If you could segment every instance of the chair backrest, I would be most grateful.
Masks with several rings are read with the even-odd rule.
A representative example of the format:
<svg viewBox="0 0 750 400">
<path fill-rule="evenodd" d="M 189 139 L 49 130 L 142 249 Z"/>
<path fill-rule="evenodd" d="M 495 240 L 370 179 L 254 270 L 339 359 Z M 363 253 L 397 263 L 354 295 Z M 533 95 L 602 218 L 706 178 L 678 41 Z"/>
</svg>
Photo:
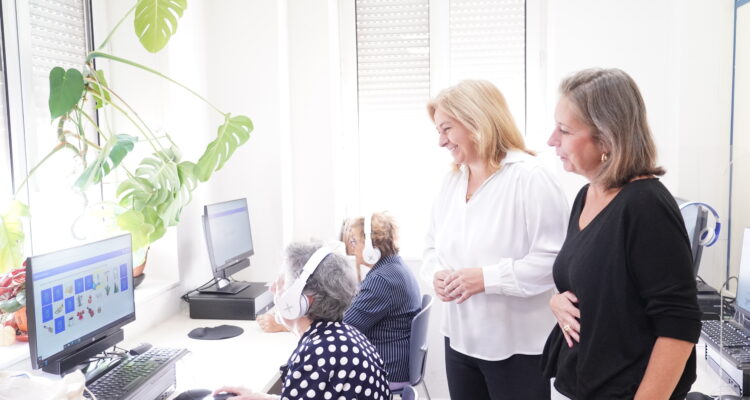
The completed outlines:
<svg viewBox="0 0 750 400">
<path fill-rule="evenodd" d="M 431 295 L 425 294 L 422 299 L 422 308 L 420 312 L 416 314 L 412 321 L 411 328 L 409 362 L 409 381 L 411 385 L 416 385 L 422 380 L 424 373 L 426 364 L 427 342 L 427 333 L 429 325 L 429 317 L 431 305 L 433 300 Z"/>
<path fill-rule="evenodd" d="M 411 385 L 407 385 L 401 390 L 403 390 L 400 395 L 401 396 L 401 400 L 418 400 L 419 397 L 417 391 Z"/>
</svg>

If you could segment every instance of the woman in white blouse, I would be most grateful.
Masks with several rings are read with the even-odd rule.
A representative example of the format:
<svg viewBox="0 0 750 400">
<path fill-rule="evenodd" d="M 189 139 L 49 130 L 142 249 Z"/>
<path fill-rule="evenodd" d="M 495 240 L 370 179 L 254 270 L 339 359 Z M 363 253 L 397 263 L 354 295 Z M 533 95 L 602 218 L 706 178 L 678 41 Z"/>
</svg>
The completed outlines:
<svg viewBox="0 0 750 400">
<path fill-rule="evenodd" d="M 540 358 L 548 331 L 556 322 L 547 305 L 553 289 L 552 265 L 565 236 L 569 210 L 559 185 L 528 150 L 500 91 L 488 81 L 464 81 L 443 91 L 427 105 L 428 111 L 439 133 L 439 145 L 451 153 L 455 167 L 447 176 L 434 204 L 421 274 L 424 280 L 431 282 L 439 299 L 445 302 L 442 329 L 445 339 L 446 367 L 451 399 L 549 399 L 551 386 L 542 376 Z"/>
</svg>

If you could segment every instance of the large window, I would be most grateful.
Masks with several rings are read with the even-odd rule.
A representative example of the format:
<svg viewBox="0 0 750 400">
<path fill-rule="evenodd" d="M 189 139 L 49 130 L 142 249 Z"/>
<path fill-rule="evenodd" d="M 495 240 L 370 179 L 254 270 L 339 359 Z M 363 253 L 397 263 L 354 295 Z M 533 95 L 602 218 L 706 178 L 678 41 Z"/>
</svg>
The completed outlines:
<svg viewBox="0 0 750 400">
<path fill-rule="evenodd" d="M 30 171 L 50 153 L 59 142 L 57 124 L 52 123 L 48 107 L 49 71 L 55 66 L 81 69 L 91 42 L 89 3 L 85 0 L 3 0 L 3 33 L 8 47 L 6 52 L 8 68 L 8 104 L 10 112 L 11 138 L 15 185 L 17 189 Z M 62 150 L 45 160 L 20 193 L 20 198 L 30 205 L 32 216 L 30 223 L 30 244 L 35 254 L 73 245 L 76 239 L 83 239 L 83 229 L 76 229 L 75 221 L 83 214 L 87 201 L 96 202 L 101 200 L 100 190 L 96 188 L 84 194 L 72 191 L 72 184 L 83 168 L 70 150 Z M 74 147 L 83 148 L 83 143 L 72 143 Z M 92 142 L 96 142 L 96 135 L 90 134 Z"/>
<path fill-rule="evenodd" d="M 3 40 L 0 40 L 0 212 L 2 212 L 6 200 L 11 198 L 13 188 L 12 175 L 12 166 L 10 154 L 10 138 L 8 125 L 7 88 L 6 79 L 5 48 Z M 2 37 L 1 20 L 0 22 L 0 39 Z"/>
<path fill-rule="evenodd" d="M 493 82 L 504 93 L 519 126 L 523 131 L 525 123 L 525 0 L 484 1 L 472 0 L 357 0 L 354 11 L 356 28 L 356 98 L 358 105 L 358 134 L 353 146 L 358 160 L 358 184 L 351 188 L 357 192 L 350 213 L 389 210 L 400 223 L 402 253 L 410 258 L 421 255 L 433 199 L 443 177 L 450 168 L 450 158 L 446 150 L 438 148 L 438 135 L 426 112 L 426 103 L 442 89 L 465 79 L 484 79 Z"/>
</svg>

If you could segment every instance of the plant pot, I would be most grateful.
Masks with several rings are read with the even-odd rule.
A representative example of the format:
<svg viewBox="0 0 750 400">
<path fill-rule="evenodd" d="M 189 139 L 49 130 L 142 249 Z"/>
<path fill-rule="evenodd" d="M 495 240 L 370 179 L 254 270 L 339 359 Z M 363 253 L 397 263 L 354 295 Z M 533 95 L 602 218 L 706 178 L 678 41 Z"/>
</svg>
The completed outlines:
<svg viewBox="0 0 750 400">
<path fill-rule="evenodd" d="M 149 247 L 146 250 L 143 262 L 139 265 L 133 268 L 133 285 L 135 289 L 142 283 L 145 278 L 145 274 L 144 270 L 147 262 Z"/>
</svg>

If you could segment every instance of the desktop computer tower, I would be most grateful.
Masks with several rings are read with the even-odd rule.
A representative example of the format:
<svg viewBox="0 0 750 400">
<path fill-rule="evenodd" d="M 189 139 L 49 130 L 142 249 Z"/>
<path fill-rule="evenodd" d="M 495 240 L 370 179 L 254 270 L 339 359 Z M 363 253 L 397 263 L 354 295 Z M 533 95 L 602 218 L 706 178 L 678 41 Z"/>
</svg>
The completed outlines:
<svg viewBox="0 0 750 400">
<path fill-rule="evenodd" d="M 251 282 L 249 286 L 243 290 L 235 294 L 200 293 L 199 292 L 188 294 L 189 312 L 190 318 L 195 319 L 250 320 L 255 320 L 257 315 L 261 315 L 273 306 L 273 295 L 268 289 L 265 283 Z"/>
</svg>

